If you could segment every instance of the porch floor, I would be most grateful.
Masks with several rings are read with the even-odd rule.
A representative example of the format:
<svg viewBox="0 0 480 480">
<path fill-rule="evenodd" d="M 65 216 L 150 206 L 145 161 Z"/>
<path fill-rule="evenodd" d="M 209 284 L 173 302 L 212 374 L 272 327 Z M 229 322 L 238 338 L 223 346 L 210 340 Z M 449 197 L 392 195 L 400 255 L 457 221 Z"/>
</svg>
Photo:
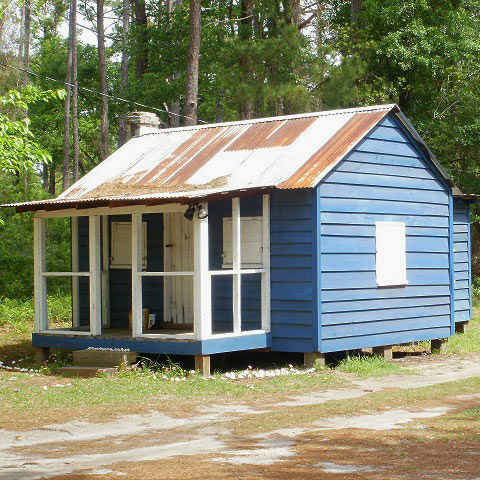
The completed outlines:
<svg viewBox="0 0 480 480">
<path fill-rule="evenodd" d="M 175 341 L 193 341 L 192 337 L 195 332 L 188 330 L 167 328 L 169 329 L 161 329 L 146 331 L 144 331 L 142 338 L 148 340 L 148 335 L 152 335 L 152 340 L 157 340 L 153 336 L 164 335 L 171 335 L 175 337 Z M 117 340 L 126 339 L 130 340 L 134 338 L 129 328 L 102 328 L 102 334 L 91 336 L 91 338 L 100 339 L 115 339 Z M 49 335 L 53 334 L 61 336 L 70 337 L 80 336 L 84 337 L 87 332 L 89 332 L 89 327 L 73 327 L 71 328 L 58 328 L 40 332 L 38 335 Z M 161 340 L 168 340 L 167 336 Z"/>
</svg>

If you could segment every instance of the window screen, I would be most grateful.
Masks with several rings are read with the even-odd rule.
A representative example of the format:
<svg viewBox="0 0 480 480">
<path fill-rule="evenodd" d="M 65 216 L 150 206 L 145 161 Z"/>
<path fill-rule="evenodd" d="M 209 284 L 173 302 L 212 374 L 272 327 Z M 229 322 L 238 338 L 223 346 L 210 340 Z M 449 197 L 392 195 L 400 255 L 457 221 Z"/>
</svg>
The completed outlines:
<svg viewBox="0 0 480 480">
<path fill-rule="evenodd" d="M 406 242 L 405 223 L 401 222 L 376 222 L 376 278 L 378 286 L 403 286 L 407 284 L 406 271 Z"/>
<path fill-rule="evenodd" d="M 240 226 L 241 224 L 241 262 L 243 268 L 262 268 L 262 262 L 263 225 L 261 215 L 258 217 L 241 217 Z M 230 216 L 223 219 L 223 239 L 222 268 L 231 268 L 233 261 L 232 226 L 232 220 Z"/>
</svg>

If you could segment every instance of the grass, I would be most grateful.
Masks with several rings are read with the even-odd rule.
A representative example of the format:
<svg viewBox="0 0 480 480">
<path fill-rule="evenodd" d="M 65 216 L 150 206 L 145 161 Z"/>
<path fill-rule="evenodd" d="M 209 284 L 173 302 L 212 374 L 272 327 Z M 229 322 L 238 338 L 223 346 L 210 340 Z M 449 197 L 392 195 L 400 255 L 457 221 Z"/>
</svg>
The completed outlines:
<svg viewBox="0 0 480 480">
<path fill-rule="evenodd" d="M 321 418 L 327 418 L 335 416 L 349 416 L 379 412 L 386 409 L 407 407 L 408 409 L 423 408 L 437 402 L 443 405 L 448 397 L 459 395 L 477 394 L 480 388 L 480 378 L 474 377 L 461 380 L 417 388 L 401 389 L 371 393 L 359 399 L 333 400 L 325 403 L 299 406 L 291 406 L 286 409 L 279 409 L 271 412 L 246 416 L 233 424 L 233 430 L 236 435 L 257 434 L 268 431 L 286 428 L 300 428 L 304 426 L 310 426 Z"/>
<path fill-rule="evenodd" d="M 31 342 L 31 334 L 34 328 L 34 299 L 16 299 L 0 298 L 0 360 L 9 365 L 12 361 L 17 362 L 21 360 L 29 363 L 33 363 L 34 352 Z M 62 295 L 58 294 L 49 296 L 47 302 L 48 313 L 50 325 L 54 327 L 65 327 L 71 325 L 71 299 L 69 295 Z"/>
<path fill-rule="evenodd" d="M 363 378 L 378 376 L 410 374 L 413 372 L 409 369 L 403 368 L 394 363 L 389 362 L 378 356 L 353 356 L 345 359 L 340 362 L 337 367 L 338 370 L 347 373 L 354 373 Z"/>
<path fill-rule="evenodd" d="M 86 411 L 93 416 L 111 415 L 112 411 L 118 414 L 143 411 L 161 406 L 172 415 L 209 402 L 214 398 L 224 402 L 248 400 L 253 402 L 268 398 L 270 402 L 281 401 L 296 393 L 321 390 L 349 383 L 340 372 L 364 378 L 374 376 L 407 374 L 412 372 L 380 357 L 366 355 L 361 357 L 351 357 L 340 362 L 335 369 L 300 375 L 238 381 L 233 382 L 224 380 L 217 374 L 214 380 L 205 380 L 196 376 L 188 377 L 185 381 L 173 382 L 160 380 L 151 374 L 128 374 L 113 378 L 66 379 L 38 374 L 14 373 L 0 370 L 0 424 L 26 425 L 30 422 L 48 422 L 50 417 L 71 418 Z M 15 363 L 25 366 L 33 364 L 33 351 L 30 338 L 34 323 L 33 300 L 18 300 L 0 299 L 0 360 L 8 364 Z M 448 343 L 448 353 L 471 353 L 480 352 L 480 325 L 479 312 L 476 308 L 474 318 L 467 333 L 453 336 Z M 49 317 L 52 325 L 65 326 L 69 324 L 71 316 L 69 296 L 51 296 L 48 301 Z M 46 418 L 36 419 L 35 412 L 42 408 Z M 407 393 L 397 391 L 394 396 L 403 398 Z M 341 405 L 333 402 L 331 408 L 342 410 Z M 383 398 L 379 393 L 372 398 Z M 368 407 L 362 399 L 362 407 Z M 315 410 L 312 414 L 318 416 L 319 412 Z"/>
<path fill-rule="evenodd" d="M 448 339 L 446 354 L 461 354 L 476 353 L 480 352 L 480 310 L 478 304 L 474 309 L 473 319 L 469 323 L 465 334 L 457 334 Z"/>
</svg>

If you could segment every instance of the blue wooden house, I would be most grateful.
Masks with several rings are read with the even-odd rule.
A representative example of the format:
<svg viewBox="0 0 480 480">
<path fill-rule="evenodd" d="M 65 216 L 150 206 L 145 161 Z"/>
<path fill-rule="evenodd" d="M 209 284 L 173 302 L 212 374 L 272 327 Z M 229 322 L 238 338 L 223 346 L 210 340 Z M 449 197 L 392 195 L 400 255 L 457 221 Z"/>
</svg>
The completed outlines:
<svg viewBox="0 0 480 480">
<path fill-rule="evenodd" d="M 35 291 L 36 325 L 32 343 L 42 351 L 49 348 L 84 349 L 90 347 L 125 348 L 137 352 L 193 355 L 204 364 L 214 353 L 258 349 L 305 353 L 306 364 L 322 358 L 323 353 L 369 347 L 381 349 L 394 344 L 447 338 L 455 332 L 455 322 L 468 322 L 472 314 L 469 225 L 469 203 L 473 199 L 461 193 L 396 105 L 378 106 L 165 130 L 157 129 L 151 114 L 138 114 L 130 119 L 137 129 L 134 137 L 56 199 L 18 204 L 17 211 L 35 211 Z M 51 217 L 71 217 L 72 265 L 71 272 L 48 272 L 45 261 L 45 230 Z M 73 324 L 69 329 L 50 329 L 47 314 L 47 278 L 57 276 L 71 277 Z"/>
</svg>

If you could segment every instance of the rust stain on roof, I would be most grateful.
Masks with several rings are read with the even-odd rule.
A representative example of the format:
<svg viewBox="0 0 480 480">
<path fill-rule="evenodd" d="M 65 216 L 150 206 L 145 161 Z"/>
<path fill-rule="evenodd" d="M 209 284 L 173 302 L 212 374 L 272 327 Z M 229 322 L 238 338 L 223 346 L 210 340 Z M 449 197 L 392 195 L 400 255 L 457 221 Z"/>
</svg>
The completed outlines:
<svg viewBox="0 0 480 480">
<path fill-rule="evenodd" d="M 293 119 L 286 122 L 270 135 L 268 138 L 264 139 L 259 148 L 265 148 L 291 145 L 300 135 L 317 120 L 317 117 L 307 117 L 305 118 Z"/>
<path fill-rule="evenodd" d="M 216 129 L 219 134 L 204 148 L 188 162 L 184 163 L 183 167 L 177 169 L 177 171 L 174 176 L 170 179 L 169 184 L 176 185 L 187 182 L 187 180 L 218 153 L 224 149 L 236 135 L 232 131 L 232 129 Z"/>
<path fill-rule="evenodd" d="M 163 183 L 180 168 L 182 168 L 186 162 L 202 149 L 218 132 L 219 128 L 211 128 L 213 129 L 197 130 L 173 151 L 169 156 L 161 161 L 158 165 L 136 180 L 136 183 L 159 185 Z"/>
<path fill-rule="evenodd" d="M 270 121 L 272 122 L 258 123 L 250 125 L 247 130 L 236 139 L 225 151 L 252 150 L 263 147 L 261 146 L 269 136 L 280 126 L 285 122 L 283 121 Z"/>
<path fill-rule="evenodd" d="M 290 145 L 311 125 L 316 121 L 318 117 L 314 116 L 310 117 L 278 121 L 274 121 L 266 123 L 254 124 L 224 151 L 254 150 L 261 148 L 281 147 Z"/>
<path fill-rule="evenodd" d="M 382 111 L 377 112 L 365 113 L 356 114 L 346 122 L 344 126 L 339 130 L 316 152 L 289 178 L 278 185 L 278 188 L 284 189 L 293 188 L 309 188 L 314 187 L 320 174 L 338 161 L 374 127 L 388 112 Z"/>
</svg>

